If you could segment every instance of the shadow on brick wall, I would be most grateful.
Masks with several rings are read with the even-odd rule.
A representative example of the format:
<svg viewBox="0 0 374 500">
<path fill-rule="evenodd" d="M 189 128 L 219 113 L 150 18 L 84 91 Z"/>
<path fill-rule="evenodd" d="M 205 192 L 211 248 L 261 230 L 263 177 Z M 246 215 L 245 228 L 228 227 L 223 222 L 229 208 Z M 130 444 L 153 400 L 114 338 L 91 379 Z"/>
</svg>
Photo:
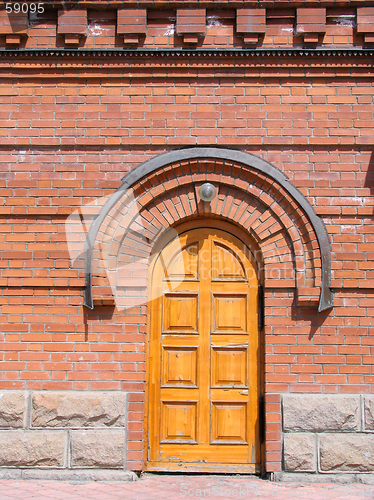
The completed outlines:
<svg viewBox="0 0 374 500">
<path fill-rule="evenodd" d="M 291 309 L 292 318 L 296 323 L 296 324 L 301 326 L 303 330 L 303 334 L 308 333 L 308 339 L 311 340 L 317 332 L 323 334 L 320 330 L 326 320 L 329 316 L 333 314 L 334 309 L 331 309 L 320 312 L 317 312 L 317 309 L 297 306 L 295 301 Z"/>
<path fill-rule="evenodd" d="M 83 308 L 84 312 L 84 317 L 83 319 L 84 323 L 85 341 L 92 340 L 88 337 L 91 333 L 96 334 L 94 325 L 97 324 L 103 325 L 108 324 L 108 333 L 111 333 L 110 325 L 115 311 L 115 305 L 109 306 L 95 307 L 94 311 L 85 307 Z M 101 333 L 105 333 L 103 330 Z"/>
<path fill-rule="evenodd" d="M 364 187 L 369 188 L 371 192 L 371 194 L 374 194 L 374 151 L 372 151 L 368 167 L 368 169 L 364 184 Z"/>
</svg>

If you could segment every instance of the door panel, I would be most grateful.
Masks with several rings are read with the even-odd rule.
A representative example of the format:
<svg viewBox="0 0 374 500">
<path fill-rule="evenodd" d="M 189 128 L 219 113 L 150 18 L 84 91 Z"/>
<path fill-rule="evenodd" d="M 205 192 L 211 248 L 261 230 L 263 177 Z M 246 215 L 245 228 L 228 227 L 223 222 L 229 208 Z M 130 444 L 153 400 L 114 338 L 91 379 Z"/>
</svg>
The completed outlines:
<svg viewBox="0 0 374 500">
<path fill-rule="evenodd" d="M 171 387 L 192 386 L 197 387 L 197 347 L 175 347 L 163 346 L 162 355 L 162 387 Z"/>
<path fill-rule="evenodd" d="M 243 269 L 243 265 L 234 254 L 231 249 L 217 242 L 213 242 L 212 255 L 212 279 L 230 279 L 234 280 L 241 279 L 245 280 L 245 270 Z"/>
<path fill-rule="evenodd" d="M 247 295 L 231 294 L 232 295 L 220 294 L 221 295 L 213 294 L 214 333 L 227 332 L 234 334 L 238 332 L 242 333 L 247 331 Z"/>
<path fill-rule="evenodd" d="M 161 443 L 172 442 L 180 443 L 182 441 L 192 443 L 190 442 L 196 443 L 196 438 L 197 432 L 196 428 L 197 420 L 197 403 L 193 403 L 179 402 L 175 401 L 171 402 L 163 401 L 161 409 L 161 426 L 162 432 L 161 439 Z"/>
<path fill-rule="evenodd" d="M 198 303 L 198 296 L 194 294 L 182 294 L 165 294 L 163 303 L 164 321 L 164 332 L 169 331 L 174 331 L 178 332 L 185 331 L 193 332 L 197 333 Z"/>
<path fill-rule="evenodd" d="M 247 348 L 229 348 L 225 346 L 221 347 L 216 346 L 212 346 L 211 353 L 211 388 L 234 387 L 247 387 Z"/>
<path fill-rule="evenodd" d="M 149 352 L 149 414 L 147 470 L 181 470 L 223 472 L 231 471 L 256 472 L 260 465 L 260 449 L 258 433 L 259 364 L 257 318 L 257 295 L 258 285 L 255 264 L 247 247 L 236 237 L 223 231 L 207 228 L 181 233 L 178 239 L 171 242 L 160 252 L 151 269 Z"/>
</svg>

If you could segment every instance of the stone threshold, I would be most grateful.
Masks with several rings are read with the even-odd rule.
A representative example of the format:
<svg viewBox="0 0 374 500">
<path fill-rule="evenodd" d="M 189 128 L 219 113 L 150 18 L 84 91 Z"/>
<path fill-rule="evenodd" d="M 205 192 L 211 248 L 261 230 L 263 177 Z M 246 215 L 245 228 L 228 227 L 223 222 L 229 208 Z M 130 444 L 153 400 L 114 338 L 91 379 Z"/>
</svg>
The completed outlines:
<svg viewBox="0 0 374 500">
<path fill-rule="evenodd" d="M 270 480 L 276 482 L 299 483 L 332 483 L 351 484 L 355 483 L 372 485 L 374 482 L 374 473 L 325 473 L 327 474 L 319 473 L 309 473 L 297 472 L 293 473 L 287 472 L 274 472 L 270 474 Z"/>
<path fill-rule="evenodd" d="M 132 471 L 103 469 L 77 469 L 73 470 L 67 469 L 58 470 L 32 469 L 22 469 L 0 468 L 0 480 L 50 480 L 59 481 L 61 480 L 83 482 L 88 481 L 135 481 L 138 479 L 138 475 Z"/>
</svg>

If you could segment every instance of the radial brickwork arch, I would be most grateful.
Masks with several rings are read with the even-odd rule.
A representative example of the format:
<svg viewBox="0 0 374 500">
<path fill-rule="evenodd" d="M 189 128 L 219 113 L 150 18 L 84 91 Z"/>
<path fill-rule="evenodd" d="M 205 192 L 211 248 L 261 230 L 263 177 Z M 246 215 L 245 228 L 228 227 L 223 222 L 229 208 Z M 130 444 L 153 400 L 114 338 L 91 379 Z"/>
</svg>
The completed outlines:
<svg viewBox="0 0 374 500">
<path fill-rule="evenodd" d="M 116 293 L 116 303 L 125 307 L 137 297 L 140 303 L 147 294 L 147 265 L 153 246 L 159 235 L 182 222 L 196 218 L 214 218 L 227 221 L 240 227 L 250 234 L 260 251 L 263 264 L 263 278 L 265 288 L 296 288 L 298 304 L 318 304 L 319 312 L 332 307 L 330 243 L 326 227 L 306 198 L 279 169 L 264 160 L 245 152 L 218 148 L 192 148 L 165 153 L 144 162 L 124 177 L 121 186 L 108 200 L 91 226 L 85 244 L 85 274 L 86 280 L 85 305 L 92 308 L 95 301 L 105 294 Z M 213 183 L 218 191 L 216 198 L 209 204 L 199 200 L 198 187 L 206 181 Z"/>
</svg>

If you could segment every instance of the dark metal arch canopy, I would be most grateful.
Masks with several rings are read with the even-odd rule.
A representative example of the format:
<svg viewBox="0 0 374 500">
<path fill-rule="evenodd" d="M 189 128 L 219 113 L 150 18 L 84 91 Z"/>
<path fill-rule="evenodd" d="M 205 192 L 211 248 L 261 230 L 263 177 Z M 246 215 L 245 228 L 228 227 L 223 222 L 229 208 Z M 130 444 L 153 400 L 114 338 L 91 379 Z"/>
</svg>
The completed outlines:
<svg viewBox="0 0 374 500">
<path fill-rule="evenodd" d="M 178 161 L 196 159 L 220 159 L 243 164 L 256 169 L 262 173 L 276 181 L 288 192 L 304 211 L 308 217 L 317 237 L 321 255 L 322 272 L 320 300 L 318 310 L 319 312 L 333 307 L 333 296 L 331 288 L 331 249 L 329 236 L 324 223 L 305 196 L 292 184 L 284 173 L 268 162 L 252 154 L 232 149 L 208 147 L 194 147 L 185 149 L 175 150 L 158 155 L 144 162 L 123 177 L 121 186 L 114 192 L 101 209 L 97 217 L 91 225 L 84 245 L 85 261 L 85 286 L 84 305 L 93 309 L 92 285 L 92 261 L 94 245 L 100 226 L 111 209 L 120 199 L 128 188 L 143 178 L 163 167 Z"/>
</svg>

